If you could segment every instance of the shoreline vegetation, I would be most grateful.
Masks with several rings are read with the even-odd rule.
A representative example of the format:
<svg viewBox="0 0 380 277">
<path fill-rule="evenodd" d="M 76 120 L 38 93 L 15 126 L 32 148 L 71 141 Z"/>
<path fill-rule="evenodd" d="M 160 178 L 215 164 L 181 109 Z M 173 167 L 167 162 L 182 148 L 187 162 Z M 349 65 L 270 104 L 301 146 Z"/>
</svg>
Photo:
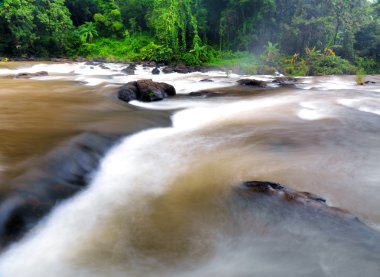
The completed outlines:
<svg viewBox="0 0 380 277">
<path fill-rule="evenodd" d="M 380 73 L 380 0 L 374 1 L 361 0 L 349 1 L 340 0 L 306 1 L 301 2 L 294 0 L 285 1 L 271 0 L 259 1 L 169 0 L 117 1 L 113 0 L 4 0 L 0 6 L 0 61 L 19 60 L 33 60 L 60 59 L 111 62 L 154 62 L 158 64 L 216 67 L 229 71 L 246 74 L 265 74 L 272 75 L 278 72 L 290 76 L 338 75 L 344 74 L 355 75 L 375 74 Z"/>
</svg>

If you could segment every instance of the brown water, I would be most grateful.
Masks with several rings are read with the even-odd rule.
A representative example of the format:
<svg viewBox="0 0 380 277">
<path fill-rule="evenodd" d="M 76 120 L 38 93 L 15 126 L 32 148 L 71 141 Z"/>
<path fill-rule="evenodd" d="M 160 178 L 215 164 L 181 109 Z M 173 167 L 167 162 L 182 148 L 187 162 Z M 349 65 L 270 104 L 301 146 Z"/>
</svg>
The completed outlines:
<svg viewBox="0 0 380 277">
<path fill-rule="evenodd" d="M 6 181 L 20 173 L 20 168 L 24 169 L 32 165 L 36 159 L 66 140 L 83 132 L 93 132 L 105 134 L 125 134 L 155 126 L 169 124 L 168 113 L 145 111 L 123 103 L 112 97 L 115 88 L 106 88 L 102 86 L 92 87 L 86 87 L 75 82 L 58 80 L 50 81 L 44 81 L 2 78 L 0 92 L 0 136 L 1 140 L 0 153 L 0 163 L 3 184 L 0 189 L 7 190 Z"/>
<path fill-rule="evenodd" d="M 297 88 L 274 89 L 269 92 L 235 88 L 215 89 L 230 94 L 217 98 L 196 98 L 182 97 L 151 104 L 131 103 L 153 109 L 167 110 L 181 107 L 185 109 L 173 115 L 173 128 L 157 128 L 126 138 L 106 155 L 88 190 L 62 205 L 27 237 L 0 257 L 0 273 L 11 276 L 250 276 L 359 276 L 377 277 L 380 270 L 380 249 L 378 233 L 362 233 L 318 212 L 309 212 L 292 205 L 259 201 L 251 207 L 234 200 L 234 190 L 239 183 L 249 180 L 262 180 L 280 183 L 301 191 L 307 191 L 325 197 L 330 205 L 347 210 L 374 227 L 380 225 L 380 170 L 380 86 L 356 87 L 352 77 L 308 79 Z M 168 112 L 142 111 L 138 108 L 112 99 L 118 78 L 87 74 L 92 69 L 82 68 L 83 72 L 61 72 L 63 80 L 17 80 L 3 77 L 0 92 L 0 163 L 3 167 L 3 180 L 8 180 L 28 169 L 44 154 L 72 136 L 87 131 L 122 134 L 166 123 Z M 172 83 L 184 94 L 192 83 L 199 89 L 211 85 L 197 82 L 206 75 L 178 75 L 154 77 Z M 240 76 L 225 77 L 222 73 L 210 73 L 207 77 L 216 80 L 212 87 L 232 85 Z M 90 86 L 82 83 L 86 80 L 103 80 L 101 84 Z M 8 189 L 4 181 L 3 194 Z"/>
</svg>

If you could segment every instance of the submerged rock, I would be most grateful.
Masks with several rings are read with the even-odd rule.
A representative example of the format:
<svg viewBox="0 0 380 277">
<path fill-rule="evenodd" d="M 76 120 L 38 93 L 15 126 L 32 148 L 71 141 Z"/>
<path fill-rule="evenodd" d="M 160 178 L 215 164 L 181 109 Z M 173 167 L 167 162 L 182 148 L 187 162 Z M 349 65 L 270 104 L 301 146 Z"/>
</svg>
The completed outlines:
<svg viewBox="0 0 380 277">
<path fill-rule="evenodd" d="M 282 77 L 276 77 L 274 78 L 273 83 L 277 83 L 281 85 L 286 85 L 293 84 L 298 82 L 298 79 L 294 77 L 280 76 Z"/>
<path fill-rule="evenodd" d="M 240 79 L 242 80 L 238 80 L 237 83 L 242 86 L 251 86 L 265 88 L 267 86 L 267 82 L 261 80 L 251 79 Z"/>
<path fill-rule="evenodd" d="M 380 243 L 380 234 L 373 230 L 362 222 L 357 217 L 342 209 L 328 206 L 325 199 L 321 197 L 308 192 L 299 192 L 291 189 L 279 184 L 270 182 L 254 181 L 249 181 L 241 184 L 237 189 L 238 196 L 244 199 L 254 206 L 259 205 L 264 205 L 266 209 L 270 208 L 276 210 L 276 217 L 280 217 L 284 220 L 292 220 L 293 216 L 296 216 L 300 223 L 304 224 L 310 228 L 321 229 L 331 235 L 343 240 L 345 236 L 355 240 L 362 241 L 362 235 L 367 236 L 368 240 L 375 239 Z M 332 224 L 336 228 L 330 230 Z"/>
<path fill-rule="evenodd" d="M 129 66 L 121 70 L 124 73 L 128 75 L 133 75 L 135 74 L 136 66 L 135 64 L 130 64 Z"/>
<path fill-rule="evenodd" d="M 166 74 L 169 74 L 174 72 L 174 68 L 170 66 L 166 66 L 168 67 L 163 68 L 162 72 Z"/>
<path fill-rule="evenodd" d="M 37 77 L 48 76 L 48 72 L 44 71 L 40 71 L 35 73 L 29 73 L 24 72 L 22 73 L 18 73 L 16 76 L 15 74 L 15 78 L 28 78 Z"/>
<path fill-rule="evenodd" d="M 111 69 L 103 64 L 101 64 L 100 63 L 99 68 L 107 70 Z"/>
<path fill-rule="evenodd" d="M 128 102 L 133 100 L 137 100 L 145 102 L 157 101 L 162 100 L 167 97 L 176 95 L 176 91 L 174 87 L 166 83 L 154 82 L 149 79 L 145 80 L 141 80 L 127 83 L 120 88 L 118 92 L 118 99 Z"/>
<path fill-rule="evenodd" d="M 201 91 L 191 92 L 188 95 L 192 97 L 197 97 L 208 98 L 212 97 L 223 96 L 224 94 L 216 92 L 212 90 L 199 90 Z"/>
<path fill-rule="evenodd" d="M 150 72 L 154 75 L 159 75 L 160 74 L 160 70 L 156 67 Z"/>
<path fill-rule="evenodd" d="M 83 189 L 88 183 L 93 173 L 98 167 L 100 159 L 104 156 L 106 151 L 118 140 L 119 136 L 113 135 L 102 135 L 94 133 L 85 133 L 76 137 L 57 149 L 49 153 L 37 167 L 29 171 L 24 175 L 12 181 L 12 185 L 15 189 L 8 194 L 0 203 L 0 248 L 20 238 L 23 234 L 29 230 L 60 201 L 73 195 Z"/>
<path fill-rule="evenodd" d="M 185 74 L 193 71 L 187 66 L 183 64 L 179 64 L 175 66 L 174 71 L 178 73 Z"/>
</svg>

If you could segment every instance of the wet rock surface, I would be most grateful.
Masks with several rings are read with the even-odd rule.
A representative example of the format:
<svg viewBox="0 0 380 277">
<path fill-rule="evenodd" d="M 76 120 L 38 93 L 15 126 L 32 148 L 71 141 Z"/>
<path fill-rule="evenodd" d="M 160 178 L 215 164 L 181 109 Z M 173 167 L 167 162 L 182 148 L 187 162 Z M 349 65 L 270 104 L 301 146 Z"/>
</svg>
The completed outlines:
<svg viewBox="0 0 380 277">
<path fill-rule="evenodd" d="M 361 243 L 367 247 L 376 242 L 378 246 L 376 250 L 380 258 L 380 234 L 366 225 L 353 215 L 342 209 L 328 206 L 325 199 L 321 197 L 308 192 L 299 192 L 276 183 L 259 181 L 249 181 L 241 184 L 237 187 L 236 191 L 239 197 L 244 200 L 249 210 L 255 207 L 259 210 L 267 212 L 269 221 L 277 225 L 282 221 L 291 222 L 296 219 L 298 224 L 302 224 L 305 228 L 316 231 L 321 232 L 325 235 L 336 240 L 350 240 L 356 243 Z"/>
<path fill-rule="evenodd" d="M 280 77 L 275 77 L 273 81 L 273 83 L 277 83 L 281 85 L 285 85 L 294 84 L 298 82 L 299 80 L 300 79 L 293 77 L 284 76 Z"/>
<path fill-rule="evenodd" d="M 124 74 L 130 75 L 134 75 L 135 74 L 136 66 L 135 64 L 131 64 L 129 65 L 125 68 L 121 70 Z"/>
<path fill-rule="evenodd" d="M 154 75 L 159 75 L 160 74 L 160 70 L 156 67 L 150 72 Z"/>
<path fill-rule="evenodd" d="M 170 65 L 163 68 L 162 71 L 163 73 L 167 74 L 176 72 L 177 73 L 183 74 L 195 72 L 202 72 L 202 73 L 214 70 L 220 70 L 222 69 L 217 67 L 199 66 L 189 66 L 182 64 L 178 64 L 176 65 Z"/>
<path fill-rule="evenodd" d="M 238 80 L 237 83 L 242 86 L 248 86 L 264 88 L 267 87 L 267 82 L 265 81 L 253 79 L 240 79 L 242 80 Z"/>
<path fill-rule="evenodd" d="M 116 135 L 106 135 L 94 133 L 84 133 L 74 138 L 46 155 L 40 163 L 23 175 L 13 180 L 11 186 L 15 188 L 0 200 L 0 248 L 5 246 L 18 239 L 26 232 L 35 226 L 35 224 L 57 204 L 61 201 L 77 193 L 87 186 L 94 172 L 98 167 L 100 159 L 104 156 L 106 152 L 120 137 Z"/>
<path fill-rule="evenodd" d="M 145 102 L 149 102 L 162 100 L 165 98 L 176 95 L 176 91 L 174 87 L 166 83 L 154 82 L 149 79 L 141 80 L 127 83 L 120 88 L 118 92 L 118 98 L 123 101 L 128 102 L 133 100 L 137 100 Z"/>
<path fill-rule="evenodd" d="M 192 92 L 188 94 L 189 96 L 194 97 L 199 97 L 206 98 L 222 96 L 225 94 L 211 90 L 202 90 L 200 91 Z"/>
<path fill-rule="evenodd" d="M 35 77 L 39 77 L 48 76 L 48 72 L 46 71 L 41 71 L 33 73 L 22 72 L 24 73 L 19 73 L 15 75 L 15 78 L 19 79 L 23 78 L 21 79 L 26 79 Z"/>
</svg>

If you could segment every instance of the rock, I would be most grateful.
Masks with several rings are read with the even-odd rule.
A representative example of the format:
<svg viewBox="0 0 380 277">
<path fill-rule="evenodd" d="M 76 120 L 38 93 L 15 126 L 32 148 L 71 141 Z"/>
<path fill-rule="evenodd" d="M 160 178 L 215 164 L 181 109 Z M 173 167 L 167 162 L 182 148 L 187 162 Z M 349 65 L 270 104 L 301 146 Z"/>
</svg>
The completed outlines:
<svg viewBox="0 0 380 277">
<path fill-rule="evenodd" d="M 281 87 L 294 88 L 295 88 L 295 85 L 298 81 L 298 79 L 293 77 L 282 76 L 276 77 L 275 77 L 273 81 L 271 82 L 279 84 Z"/>
<path fill-rule="evenodd" d="M 160 70 L 156 67 L 150 72 L 154 75 L 159 75 L 160 74 Z"/>
<path fill-rule="evenodd" d="M 173 73 L 174 72 L 174 68 L 170 66 L 166 66 L 168 67 L 163 68 L 162 72 L 166 74 Z"/>
<path fill-rule="evenodd" d="M 245 182 L 241 185 L 248 189 L 250 193 L 260 193 L 270 195 L 276 195 L 282 199 L 288 201 L 294 201 L 299 203 L 311 205 L 311 203 L 317 205 L 321 205 L 326 206 L 326 200 L 318 196 L 311 193 L 305 192 L 298 192 L 285 187 L 279 184 L 270 182 L 254 181 L 248 181 L 250 182 Z M 339 212 L 343 212 L 341 209 Z"/>
<path fill-rule="evenodd" d="M 100 159 L 104 156 L 106 151 L 120 138 L 116 135 L 102 135 L 94 133 L 84 133 L 65 143 L 45 156 L 41 163 L 37 166 L 26 172 L 23 176 L 19 177 L 12 181 L 12 187 L 16 188 L 8 194 L 0 203 L 0 248 L 1 248 L 21 237 L 24 233 L 28 231 L 61 200 L 65 199 L 75 194 L 83 189 L 88 183 L 99 164 Z"/>
<path fill-rule="evenodd" d="M 211 90 L 200 90 L 202 91 L 198 91 L 189 93 L 189 96 L 195 97 L 199 97 L 206 98 L 215 97 L 223 95 L 223 94 L 215 92 Z"/>
<path fill-rule="evenodd" d="M 102 69 L 106 69 L 105 70 L 111 69 L 103 64 L 101 64 L 98 66 Z"/>
<path fill-rule="evenodd" d="M 44 71 L 38 71 L 40 72 L 32 73 L 19 73 L 14 77 L 17 78 L 28 78 L 37 77 L 48 76 L 48 72 Z"/>
<path fill-rule="evenodd" d="M 152 67 L 157 67 L 157 66 L 156 62 L 153 61 L 147 64 L 149 65 L 147 66 Z"/>
<path fill-rule="evenodd" d="M 94 66 L 98 64 L 97 63 L 93 61 L 89 61 L 85 62 L 85 66 L 86 65 Z"/>
<path fill-rule="evenodd" d="M 66 63 L 71 61 L 67 58 L 52 58 L 49 60 L 53 62 Z"/>
<path fill-rule="evenodd" d="M 209 79 L 204 79 L 200 80 L 200 82 L 215 82 L 213 80 Z"/>
<path fill-rule="evenodd" d="M 186 65 L 182 64 L 179 64 L 175 66 L 174 71 L 178 73 L 185 74 L 191 72 L 191 70 Z"/>
<path fill-rule="evenodd" d="M 153 82 L 152 80 L 139 80 L 141 81 L 137 81 L 137 87 L 139 92 L 140 98 L 141 99 L 137 99 L 145 102 L 158 101 L 168 97 L 169 96 L 173 96 L 177 93 L 176 92 L 174 87 L 168 84 L 164 83 Z"/>
<path fill-rule="evenodd" d="M 293 84 L 298 82 L 298 79 L 293 77 L 282 76 L 280 77 L 275 77 L 273 81 L 273 83 L 278 83 L 282 85 L 285 84 Z"/>
<path fill-rule="evenodd" d="M 265 233 L 276 232 L 284 238 L 298 238 L 303 235 L 303 242 L 312 241 L 317 237 L 323 237 L 328 244 L 327 253 L 336 247 L 357 250 L 360 257 L 359 248 L 367 254 L 369 253 L 374 257 L 380 257 L 380 234 L 376 231 L 365 224 L 355 216 L 346 211 L 339 208 L 328 206 L 325 199 L 316 195 L 309 193 L 296 191 L 279 184 L 270 182 L 255 181 L 243 182 L 235 188 L 236 197 L 235 199 L 238 207 L 237 212 L 246 220 L 250 222 L 251 226 L 262 226 Z M 352 254 L 344 258 L 348 261 L 352 260 Z"/>
<path fill-rule="evenodd" d="M 267 86 L 267 82 L 261 80 L 251 79 L 240 79 L 242 80 L 238 80 L 237 83 L 242 86 L 252 86 L 264 88 Z"/>
<path fill-rule="evenodd" d="M 91 60 L 94 62 L 99 63 L 105 63 L 107 60 L 104 58 L 95 58 Z"/>
<path fill-rule="evenodd" d="M 120 87 L 120 88 L 118 92 L 118 98 L 123 101 L 128 102 L 133 100 L 137 100 L 140 97 L 137 86 L 137 82 L 130 82 Z"/>
<path fill-rule="evenodd" d="M 133 100 L 137 100 L 145 102 L 157 101 L 162 100 L 167 97 L 177 95 L 174 87 L 168 84 L 164 83 L 154 82 L 150 80 L 141 80 L 127 83 L 120 88 L 118 92 L 118 98 L 123 101 L 128 102 Z"/>
<path fill-rule="evenodd" d="M 76 62 L 86 62 L 87 60 L 85 58 L 81 57 L 77 57 L 73 60 Z"/>
<path fill-rule="evenodd" d="M 376 82 L 372 81 L 365 81 L 364 84 L 376 84 Z"/>
<path fill-rule="evenodd" d="M 124 73 L 128 75 L 133 75 L 135 74 L 136 66 L 135 64 L 130 64 L 129 66 L 121 70 Z"/>
</svg>

